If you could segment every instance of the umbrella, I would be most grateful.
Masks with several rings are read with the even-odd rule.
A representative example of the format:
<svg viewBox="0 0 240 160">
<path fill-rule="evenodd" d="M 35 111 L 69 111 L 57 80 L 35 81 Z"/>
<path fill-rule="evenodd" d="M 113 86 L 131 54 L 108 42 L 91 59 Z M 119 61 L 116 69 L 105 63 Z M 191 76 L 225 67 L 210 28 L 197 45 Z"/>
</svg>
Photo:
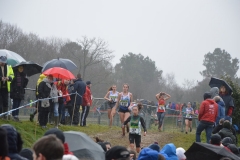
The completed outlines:
<svg viewBox="0 0 240 160">
<path fill-rule="evenodd" d="M 75 77 L 71 72 L 66 69 L 58 67 L 54 67 L 52 68 L 51 68 L 43 72 L 42 74 L 47 75 L 53 75 L 53 77 L 61 79 L 75 79 Z"/>
<path fill-rule="evenodd" d="M 81 159 L 96 160 L 105 160 L 105 154 L 101 146 L 95 142 L 89 137 L 84 133 L 80 132 L 72 131 L 66 131 L 68 132 L 64 132 L 65 140 L 65 142 L 67 142 L 69 146 L 70 151 L 77 157 Z"/>
<path fill-rule="evenodd" d="M 232 159 L 236 160 L 240 159 L 240 157 L 239 157 L 228 151 L 223 147 L 219 146 L 216 146 L 211 144 L 196 142 L 194 142 L 190 148 L 185 152 L 185 154 L 187 158 L 187 160 L 201 160 L 205 159 L 214 160 L 218 160 L 223 157 L 228 157 Z"/>
<path fill-rule="evenodd" d="M 7 64 L 12 66 L 16 65 L 16 64 L 21 62 L 26 61 L 25 59 L 18 54 L 14 52 L 4 49 L 0 49 L 0 56 L 7 56 Z"/>
<path fill-rule="evenodd" d="M 221 86 L 225 86 L 226 89 L 229 94 L 231 95 L 232 91 L 231 85 L 230 87 L 229 84 L 225 81 L 224 80 L 213 77 L 212 77 L 209 83 L 209 85 L 212 89 L 212 87 L 216 87 L 220 88 Z"/>
<path fill-rule="evenodd" d="M 31 76 L 35 74 L 41 73 L 42 68 L 43 67 L 38 64 L 31 61 L 26 61 L 28 62 L 22 62 L 17 64 L 12 68 L 15 70 L 17 70 L 18 66 L 23 66 L 24 68 L 24 74 L 25 72 L 27 76 Z"/>
<path fill-rule="evenodd" d="M 72 71 L 77 69 L 77 67 L 74 62 L 70 61 L 72 60 L 59 58 L 57 59 L 53 59 L 45 63 L 43 66 L 42 72 L 43 72 L 50 68 L 57 67 L 65 68 L 66 69 Z"/>
</svg>

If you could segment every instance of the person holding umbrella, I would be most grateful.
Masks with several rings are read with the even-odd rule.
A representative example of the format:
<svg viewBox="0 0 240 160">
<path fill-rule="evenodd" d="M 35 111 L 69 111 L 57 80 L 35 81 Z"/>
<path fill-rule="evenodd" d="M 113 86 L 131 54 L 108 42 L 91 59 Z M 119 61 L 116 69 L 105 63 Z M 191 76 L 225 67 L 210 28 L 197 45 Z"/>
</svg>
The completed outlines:
<svg viewBox="0 0 240 160">
<path fill-rule="evenodd" d="M 15 109 L 19 107 L 22 100 L 24 100 L 25 89 L 28 83 L 28 79 L 26 78 L 26 74 L 24 72 L 24 67 L 22 66 L 18 66 L 18 68 L 14 73 L 14 77 L 11 83 L 10 92 L 10 98 L 13 99 L 13 109 Z M 12 112 L 13 120 L 18 121 L 19 121 L 18 114 L 19 116 L 19 110 L 16 110 Z"/>
<path fill-rule="evenodd" d="M 7 65 L 7 57 L 5 56 L 0 56 L 0 108 L 0 113 L 7 112 L 8 110 L 8 94 L 10 91 L 10 84 L 14 76 L 14 74 L 11 66 Z M 6 117 L 6 115 L 3 116 Z"/>
<path fill-rule="evenodd" d="M 234 108 L 234 104 L 233 99 L 230 93 L 229 93 L 224 85 L 223 84 L 220 88 L 220 96 L 223 100 L 225 104 L 225 119 L 229 120 L 232 124 L 232 113 Z"/>
</svg>

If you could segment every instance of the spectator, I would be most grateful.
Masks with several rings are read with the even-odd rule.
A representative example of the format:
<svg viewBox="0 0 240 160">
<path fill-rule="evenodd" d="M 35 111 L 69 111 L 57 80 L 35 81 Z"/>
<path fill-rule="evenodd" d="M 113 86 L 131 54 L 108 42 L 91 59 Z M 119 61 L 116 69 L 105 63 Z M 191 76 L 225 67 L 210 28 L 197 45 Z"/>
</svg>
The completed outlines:
<svg viewBox="0 0 240 160">
<path fill-rule="evenodd" d="M 222 143 L 221 136 L 218 134 L 214 134 L 211 136 L 210 143 L 211 144 L 217 146 L 221 146 L 225 148 L 226 150 L 230 151 L 227 147 L 223 146 Z"/>
<path fill-rule="evenodd" d="M 39 98 L 38 94 L 39 95 L 38 91 L 38 87 L 40 83 L 40 81 L 41 83 L 43 79 L 47 77 L 43 74 L 42 73 L 39 77 L 39 78 L 36 85 L 36 90 L 35 95 L 37 100 Z M 35 113 L 30 114 L 30 121 L 33 122 L 34 117 L 37 113 L 38 112 L 37 109 L 33 112 Z M 38 101 L 35 107 L 37 108 L 39 106 L 39 102 Z M 39 116 L 38 117 L 39 119 Z"/>
<path fill-rule="evenodd" d="M 158 159 L 158 155 L 159 153 L 155 150 L 153 150 L 149 148 L 145 148 L 143 149 L 142 149 L 138 157 L 138 160 L 157 160 Z"/>
<path fill-rule="evenodd" d="M 39 121 L 40 125 L 43 129 L 48 127 L 46 127 L 48 120 L 48 116 L 50 109 L 50 104 L 49 99 L 44 99 L 50 97 L 51 88 L 52 90 L 51 84 L 53 81 L 53 77 L 52 75 L 48 75 L 46 79 L 45 77 L 39 84 L 38 89 L 38 98 L 44 100 L 39 101 L 39 108 L 38 106 L 39 112 Z"/>
<path fill-rule="evenodd" d="M 236 136 L 234 136 L 232 131 L 231 130 L 231 125 L 229 121 L 224 121 L 223 126 L 224 127 L 220 130 L 218 134 L 220 135 L 222 139 L 226 137 L 230 137 L 235 145 L 236 143 Z"/>
<path fill-rule="evenodd" d="M 62 160 L 63 155 L 64 153 L 64 149 L 61 141 L 54 135 L 48 135 L 44 137 L 43 137 L 36 142 L 33 146 L 33 150 L 34 152 L 33 156 L 34 160 Z"/>
<path fill-rule="evenodd" d="M 219 124 L 217 124 L 217 127 L 216 125 L 212 132 L 214 134 L 218 133 L 223 127 L 224 118 L 223 118 L 219 120 Z"/>
<path fill-rule="evenodd" d="M 158 152 L 160 152 L 160 146 L 157 144 L 152 144 L 147 148 L 149 148 Z"/>
<path fill-rule="evenodd" d="M 28 79 L 26 77 L 26 73 L 25 75 L 23 66 L 19 66 L 18 69 L 19 70 L 15 70 L 14 75 L 15 76 L 12 81 L 10 87 L 10 98 L 13 99 L 13 103 L 12 108 L 15 109 L 19 107 L 22 100 L 24 100 L 25 89 L 28 83 Z M 18 114 L 19 116 L 19 109 L 12 112 L 13 120 L 18 121 L 19 121 Z"/>
<path fill-rule="evenodd" d="M 231 138 L 230 137 L 226 137 L 222 139 L 222 145 L 226 147 L 230 144 L 233 144 L 233 142 Z"/>
<path fill-rule="evenodd" d="M 104 142 L 105 146 L 106 144 L 107 151 L 111 149 L 111 143 L 109 142 Z"/>
<path fill-rule="evenodd" d="M 14 76 L 14 74 L 11 66 L 9 65 L 7 65 L 7 57 L 5 56 L 0 56 L 0 88 L 0 114 L 8 111 L 8 94 L 10 91 L 10 84 Z M 6 115 L 4 115 L 4 118 L 6 118 Z"/>
<path fill-rule="evenodd" d="M 59 97 L 58 100 L 59 106 L 58 110 L 59 114 L 59 123 L 65 124 L 65 108 L 64 104 L 65 105 L 71 100 L 69 95 L 67 94 L 69 94 L 68 89 L 69 80 L 65 79 L 61 81 L 59 81 L 55 83 L 58 90 L 59 91 L 62 91 L 60 92 L 59 92 L 59 96 L 62 92 L 62 97 Z"/>
<path fill-rule="evenodd" d="M 12 125 L 8 124 L 5 124 L 1 125 L 1 128 L 5 130 L 7 134 L 8 150 L 8 156 L 10 159 L 17 160 L 27 160 L 27 159 L 19 155 L 19 153 L 22 149 L 23 142 L 21 136 Z"/>
<path fill-rule="evenodd" d="M 186 157 L 184 153 L 185 153 L 185 150 L 181 147 L 180 147 L 176 149 L 176 154 L 178 158 L 178 160 L 186 160 Z"/>
<path fill-rule="evenodd" d="M 102 148 L 104 151 L 104 152 L 108 152 L 107 151 L 106 145 L 102 142 L 97 142 L 97 144 L 99 144 Z"/>
<path fill-rule="evenodd" d="M 23 157 L 28 159 L 29 160 L 33 160 L 33 153 L 31 149 L 25 148 L 27 149 L 22 149 L 19 154 Z"/>
<path fill-rule="evenodd" d="M 220 119 L 225 118 L 225 105 L 223 101 L 221 101 L 221 97 L 217 96 L 216 96 L 213 98 L 218 105 L 218 115 L 216 120 L 216 124 L 218 124 Z"/>
<path fill-rule="evenodd" d="M 50 98 L 53 98 L 51 99 L 50 100 L 50 109 L 49 120 L 51 124 L 52 122 L 52 118 L 54 118 L 54 124 L 55 128 L 58 128 L 59 122 L 59 107 L 58 98 L 55 97 L 57 97 L 61 94 L 62 96 L 62 92 L 60 90 L 59 92 L 55 83 L 51 83 L 51 87 Z"/>
<path fill-rule="evenodd" d="M 176 154 L 176 148 L 174 144 L 172 143 L 168 143 L 170 144 L 166 144 L 160 152 L 167 160 L 169 159 L 170 160 L 178 160 L 178 158 Z"/>
<path fill-rule="evenodd" d="M 65 141 L 65 137 L 62 131 L 56 128 L 51 128 L 53 129 L 49 129 L 44 135 L 45 136 L 53 134 L 54 135 L 59 139 L 60 139 L 64 147 L 64 151 L 63 160 L 67 160 L 69 158 L 73 159 L 78 158 L 74 156 L 72 152 L 69 151 L 69 147 L 67 143 Z"/>
<path fill-rule="evenodd" d="M 230 151 L 239 157 L 240 157 L 240 155 L 239 150 L 235 144 L 230 144 L 226 147 L 229 148 Z"/>
<path fill-rule="evenodd" d="M 76 98 L 71 98 L 72 105 L 71 108 L 70 114 L 71 118 L 73 118 L 72 122 L 70 123 L 76 126 L 79 124 L 79 118 L 80 114 L 79 111 L 80 107 L 82 104 L 82 99 L 84 94 L 86 90 L 86 85 L 82 80 L 80 72 L 78 75 L 77 73 L 77 78 L 74 82 L 72 90 L 72 93 L 77 93 Z"/>
<path fill-rule="evenodd" d="M 119 146 L 115 146 L 113 147 L 109 150 L 107 151 L 105 157 L 106 155 L 106 160 L 119 160 L 117 159 L 126 160 L 130 160 L 130 153 L 125 147 Z"/>
<path fill-rule="evenodd" d="M 82 110 L 81 119 L 80 126 L 86 126 L 86 119 L 89 113 L 91 105 L 92 105 L 92 99 L 91 88 L 90 90 L 91 86 L 91 82 L 89 81 L 87 81 L 86 83 L 87 87 L 86 85 L 86 90 L 83 96 Z"/>
<path fill-rule="evenodd" d="M 228 93 L 225 86 L 221 86 L 220 89 L 220 96 L 223 100 L 225 104 L 225 119 L 228 119 L 232 124 L 232 117 L 231 119 L 233 108 L 234 110 L 234 104 L 232 96 Z"/>
<path fill-rule="evenodd" d="M 203 97 L 204 99 L 205 100 L 201 103 L 200 108 L 199 114 L 198 118 L 200 122 L 197 128 L 196 133 L 196 142 L 201 142 L 201 137 L 200 139 L 201 133 L 204 129 L 206 132 L 207 143 L 209 143 L 211 137 L 212 129 L 213 131 L 213 126 L 216 120 L 218 113 L 218 107 L 215 101 L 211 99 L 211 95 L 209 92 L 205 92 Z"/>
<path fill-rule="evenodd" d="M 134 150 L 129 150 L 130 156 L 130 160 L 137 160 L 136 153 Z"/>
<path fill-rule="evenodd" d="M 193 102 L 192 108 L 195 110 L 197 109 L 197 105 L 196 102 L 197 101 Z"/>
<path fill-rule="evenodd" d="M 10 158 L 8 156 L 8 145 L 7 138 L 7 134 L 6 130 L 1 127 L 0 128 L 0 145 L 1 143 L 0 148 L 0 160 L 10 160 Z"/>
</svg>

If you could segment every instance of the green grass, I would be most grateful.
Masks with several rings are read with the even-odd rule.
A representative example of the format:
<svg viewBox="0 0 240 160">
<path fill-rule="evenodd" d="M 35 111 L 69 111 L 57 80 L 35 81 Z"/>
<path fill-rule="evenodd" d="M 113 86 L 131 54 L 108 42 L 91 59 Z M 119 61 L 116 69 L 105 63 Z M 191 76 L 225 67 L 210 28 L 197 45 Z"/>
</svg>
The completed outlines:
<svg viewBox="0 0 240 160">
<path fill-rule="evenodd" d="M 145 147 L 154 142 L 154 141 L 158 141 L 161 147 L 168 143 L 174 143 L 176 147 L 182 147 L 187 150 L 192 144 L 195 140 L 195 129 L 190 133 L 186 134 L 176 127 L 168 127 L 162 132 L 158 132 L 157 126 L 153 126 L 148 132 L 146 137 L 142 137 L 142 146 Z M 121 131 L 120 127 L 113 127 L 110 129 L 107 125 L 90 124 L 86 127 L 66 126 L 62 126 L 59 128 L 63 131 L 78 131 L 83 132 L 90 136 L 93 140 L 96 136 L 106 141 L 111 142 L 113 146 L 116 145 L 122 145 L 128 147 L 129 143 L 128 136 L 121 138 Z M 42 137 L 47 130 L 48 129 L 42 129 L 35 123 L 27 121 L 23 121 L 22 123 L 11 121 L 4 120 L 0 120 L 0 125 L 5 124 L 10 124 L 14 126 L 21 135 L 24 141 L 24 148 L 31 148 L 35 141 Z M 206 142 L 205 133 L 206 132 L 202 132 L 201 138 L 202 142 Z M 48 128 L 52 128 L 54 126 L 48 125 Z M 238 140 L 240 137 L 238 134 Z"/>
</svg>

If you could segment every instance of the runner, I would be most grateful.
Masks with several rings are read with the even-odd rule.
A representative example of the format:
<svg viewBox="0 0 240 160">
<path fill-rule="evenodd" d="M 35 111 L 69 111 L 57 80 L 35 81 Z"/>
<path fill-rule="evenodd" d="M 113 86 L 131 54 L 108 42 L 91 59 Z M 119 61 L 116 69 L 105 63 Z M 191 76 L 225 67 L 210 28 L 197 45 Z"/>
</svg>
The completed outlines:
<svg viewBox="0 0 240 160">
<path fill-rule="evenodd" d="M 187 135 L 188 132 L 189 127 L 190 129 L 190 133 L 192 130 L 192 116 L 194 113 L 194 111 L 192 107 L 191 102 L 188 102 L 186 110 L 185 125 L 185 132 Z"/>
<path fill-rule="evenodd" d="M 157 114 L 159 123 L 158 128 L 159 131 L 161 131 L 161 129 L 163 121 L 165 114 L 165 101 L 169 99 L 170 98 L 172 97 L 170 95 L 163 92 L 161 92 L 156 95 L 156 99 L 158 100 L 158 105 Z"/>
<path fill-rule="evenodd" d="M 109 123 L 109 127 L 111 127 L 112 126 L 113 118 L 115 115 L 115 113 L 112 117 L 111 115 L 112 109 L 115 105 L 118 97 L 118 92 L 116 90 L 117 86 L 116 88 L 116 85 L 112 85 L 109 89 L 107 94 L 105 95 L 104 99 L 108 101 L 108 113 Z"/>
<path fill-rule="evenodd" d="M 128 108 L 133 100 L 133 98 L 132 93 L 128 92 L 129 86 L 128 84 L 124 84 L 123 87 L 123 92 L 119 93 L 118 96 L 116 104 L 113 108 L 111 113 L 111 117 L 113 117 L 114 114 L 115 116 L 116 110 L 119 104 L 119 111 L 118 111 L 120 116 L 120 120 L 123 126 L 124 121 L 130 116 L 130 112 Z M 122 136 L 125 136 L 125 127 L 122 127 Z M 129 132 L 129 127 L 127 124 L 127 132 Z"/>
<path fill-rule="evenodd" d="M 129 135 L 130 147 L 133 151 L 134 149 L 134 143 L 135 141 L 136 150 L 139 154 L 140 153 L 141 147 L 140 148 L 141 140 L 141 124 L 144 130 L 144 136 L 146 136 L 146 128 L 144 120 L 139 114 L 139 113 L 142 108 L 142 104 L 139 103 L 139 104 L 133 106 L 132 111 L 133 115 L 128 117 L 128 118 L 124 123 L 122 127 L 124 129 L 126 124 L 127 125 L 129 121 L 130 123 L 130 128 Z"/>
</svg>

